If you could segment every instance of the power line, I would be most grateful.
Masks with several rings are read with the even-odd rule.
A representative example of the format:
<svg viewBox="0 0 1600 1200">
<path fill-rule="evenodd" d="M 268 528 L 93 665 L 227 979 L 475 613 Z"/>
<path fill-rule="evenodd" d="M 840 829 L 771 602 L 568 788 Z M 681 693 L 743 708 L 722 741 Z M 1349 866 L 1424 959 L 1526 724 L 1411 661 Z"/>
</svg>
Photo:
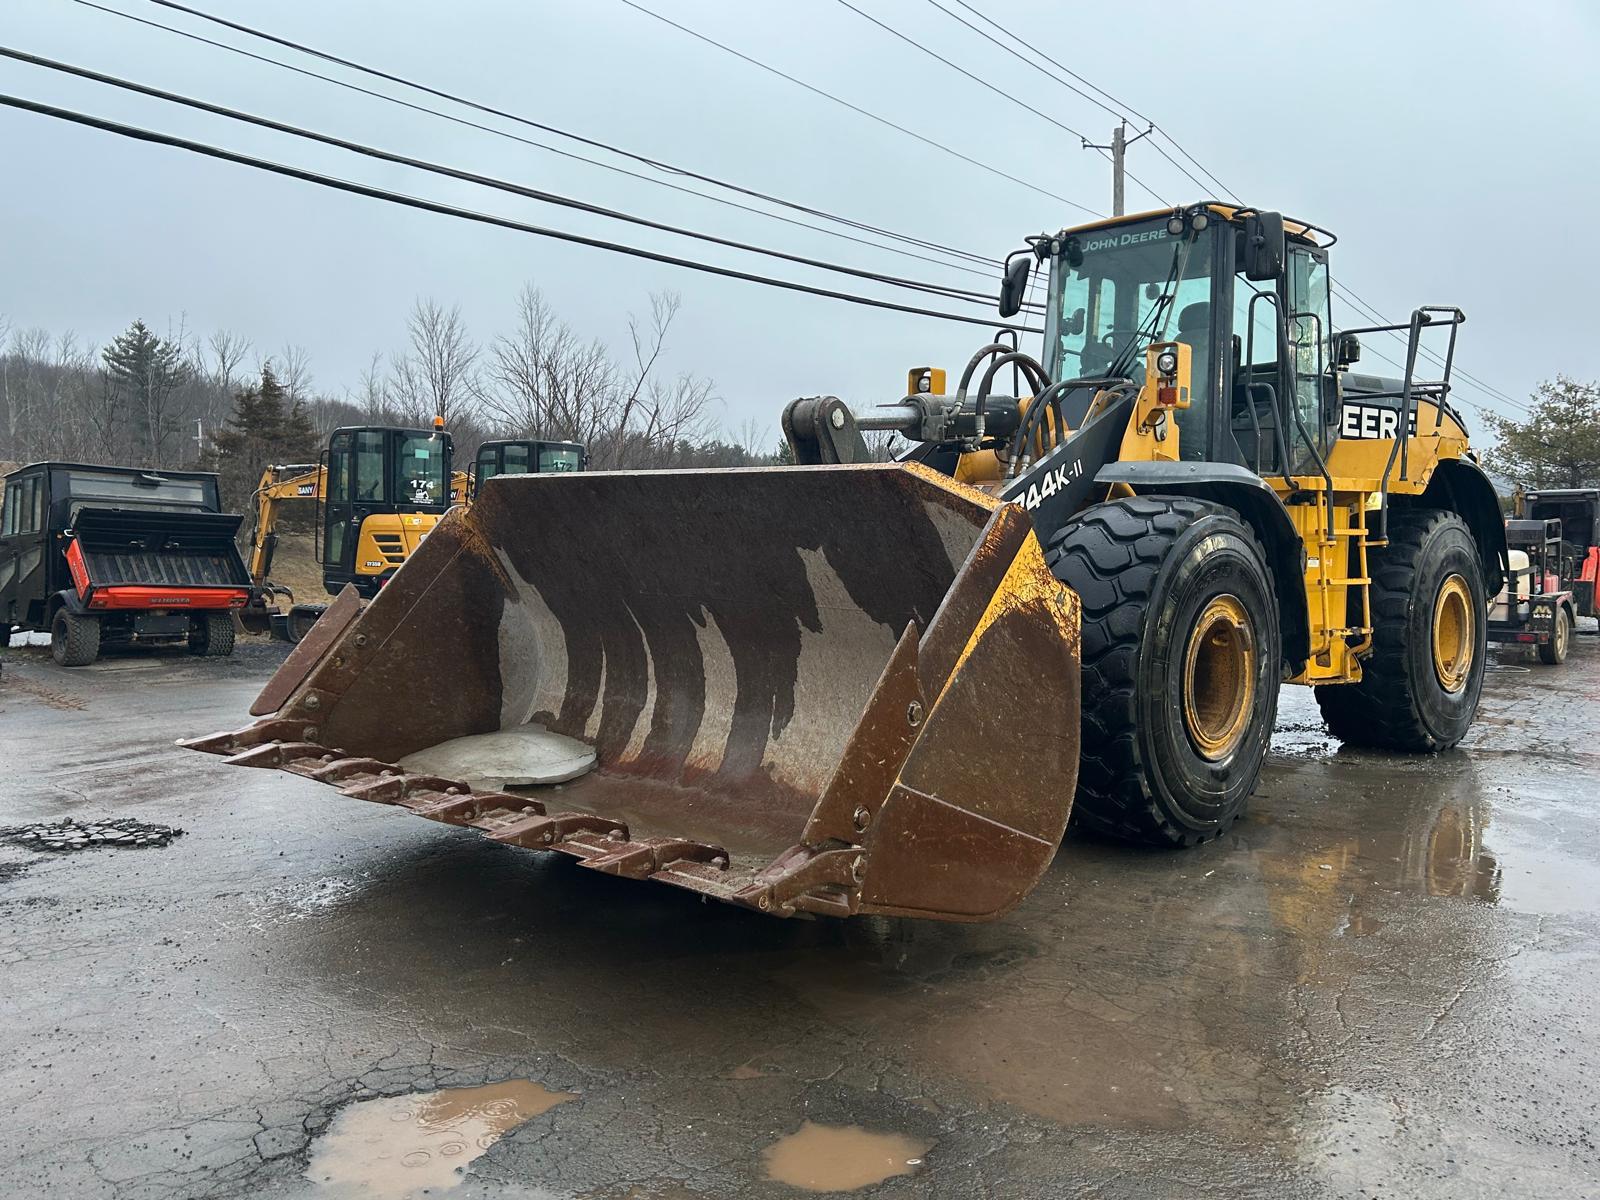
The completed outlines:
<svg viewBox="0 0 1600 1200">
<path fill-rule="evenodd" d="M 223 18 L 172 0 L 149 0 L 152 3 L 325 61 L 487 114 L 616 155 L 660 171 L 689 178 L 742 195 L 862 231 L 958 257 L 992 268 L 997 259 L 885 228 L 800 203 L 624 149 L 619 146 L 554 126 L 297 42 L 248 25 Z M 94 3 L 90 0 L 74 0 L 83 5 L 185 37 L 384 100 L 588 162 L 594 161 L 520 138 L 508 132 L 487 127 L 276 60 Z M 611 170 L 622 170 L 608 164 L 593 163 Z M 706 197 L 728 205 L 733 202 Z M 705 195 L 686 188 L 692 195 Z M 764 214 L 783 221 L 777 214 Z"/>
<path fill-rule="evenodd" d="M 945 65 L 970 80 L 1044 120 L 1059 129 L 1087 141 L 1086 135 L 1041 111 L 936 52 L 924 44 L 857 7 L 848 0 L 835 0 L 842 6 L 870 23 Z"/>
<path fill-rule="evenodd" d="M 619 0 L 625 5 L 758 68 L 907 136 L 961 160 L 982 170 L 1096 217 L 1104 215 L 1094 209 L 1013 175 L 965 154 L 807 82 L 649 9 L 633 0 Z M 152 0 L 157 3 L 170 3 L 172 0 Z"/>
<path fill-rule="evenodd" d="M 1130 111 L 1126 106 L 1114 107 L 1033 60 L 947 7 L 938 0 L 927 0 L 933 7 L 1006 53 L 1047 78 L 1100 108 L 1110 115 L 1126 122 Z M 1152 142 L 1152 148 L 1193 182 L 1204 192 L 1208 190 L 1208 185 L 1202 182 L 1168 154 L 1159 144 Z M 956 0 L 981 19 L 1006 32 L 1003 27 L 992 21 L 970 5 Z M 1146 184 L 1134 177 L 1146 191 L 1160 200 L 1160 196 Z M 1080 76 L 1073 74 L 1074 78 L 1090 87 L 1094 86 Z M 1120 104 L 1112 97 L 1095 87 L 1094 90 Z M 1146 121 L 1152 131 L 1155 127 L 1153 123 Z M 1013 35 L 1013 40 L 1020 40 Z"/>
<path fill-rule="evenodd" d="M 964 251 L 940 247 L 943 252 L 985 264 L 986 269 L 917 252 L 765 210 L 724 197 L 660 179 L 437 109 L 416 103 L 194 33 L 85 0 L 75 0 L 86 7 L 360 94 L 620 175 L 768 219 L 947 269 L 991 279 L 999 262 Z M 884 236 L 896 238 L 907 244 L 937 246 L 907 235 L 884 231 Z M 834 221 L 847 222 L 848 218 L 832 217 Z M 872 228 L 853 221 L 856 228 Z"/>
<path fill-rule="evenodd" d="M 139 141 L 170 147 L 332 189 L 411 208 L 670 265 L 709 274 L 880 309 L 994 328 L 998 323 L 980 318 L 913 306 L 762 275 L 518 221 L 370 186 L 146 129 L 112 121 L 6 94 L 0 94 L 0 106 L 27 111 Z M 1019 333 L 1042 333 L 1040 329 L 1016 326 Z"/>
<path fill-rule="evenodd" d="M 1024 47 L 1062 73 L 1110 101 L 1109 105 L 1097 100 L 1058 75 L 1052 75 L 1030 59 L 976 27 L 935 0 L 928 2 L 1025 63 L 1044 73 L 1056 82 L 1122 119 L 1132 116 L 1147 125 L 1185 157 L 1225 195 L 1237 199 L 1231 191 L 1186 150 L 1159 124 L 1049 55 L 1001 23 L 988 16 L 965 0 L 954 0 L 963 8 L 988 25 Z M 1163 150 L 1159 145 L 1153 142 L 1152 147 L 1205 192 L 1210 189 Z M 1135 178 L 1153 197 L 1162 198 L 1147 185 Z"/>
<path fill-rule="evenodd" d="M 855 268 L 667 224 L 573 198 L 391 152 L 83 68 L 0 46 L 0 56 L 125 90 L 383 161 L 511 193 L 522 197 L 713 244 L 883 284 L 970 303 L 993 305 L 993 298 L 985 294 Z"/>
<path fill-rule="evenodd" d="M 1013 103 L 1057 128 L 1080 139 L 1085 148 L 1095 149 L 1110 160 L 1103 149 L 1091 145 L 1087 136 L 1080 131 L 1062 122 L 946 58 L 919 41 L 860 9 L 847 0 L 836 0 L 840 5 L 979 85 Z M 1124 166 L 1124 173 L 1142 187 L 1160 203 L 1168 203 L 1156 191 Z M 631 6 L 638 7 L 633 0 L 621 0 Z"/>
<path fill-rule="evenodd" d="M 965 0 L 954 0 L 957 4 L 993 28 L 1022 43 L 1040 57 L 1088 88 L 1109 100 L 1116 108 L 1106 108 L 1112 115 L 1124 118 L 1131 117 L 1148 125 L 1154 123 L 1150 118 L 1096 85 L 1091 81 L 1045 54 L 1005 26 L 986 15 Z"/>
<path fill-rule="evenodd" d="M 1452 361 L 1451 367 L 1452 373 L 1460 375 L 1469 385 L 1489 398 L 1497 399 L 1524 412 L 1533 411 L 1528 405 L 1464 370 Z M 1345 285 L 1335 281 L 1332 288 L 1367 318 L 1380 324 L 1391 325 L 1395 323 Z M 1419 342 L 1418 350 L 1420 354 L 1442 368 L 1445 362 L 1437 353 Z M 1409 339 L 1396 330 L 1385 330 L 1398 342 L 1407 343 Z M 1396 366 L 1400 364 L 1375 351 L 1380 357 Z"/>
</svg>

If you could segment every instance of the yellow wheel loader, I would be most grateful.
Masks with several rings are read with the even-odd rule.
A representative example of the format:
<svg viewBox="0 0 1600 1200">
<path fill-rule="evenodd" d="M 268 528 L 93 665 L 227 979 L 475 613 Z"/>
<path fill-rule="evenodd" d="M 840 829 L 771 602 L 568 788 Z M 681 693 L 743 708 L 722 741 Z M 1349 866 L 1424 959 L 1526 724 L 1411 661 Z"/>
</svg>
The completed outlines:
<svg viewBox="0 0 1600 1200">
<path fill-rule="evenodd" d="M 364 612 L 347 590 L 255 702 L 255 724 L 185 743 L 240 765 L 278 768 L 515 846 L 560 851 L 603 873 L 662 882 L 776 915 L 880 913 L 966 921 L 994 918 L 1020 903 L 1049 864 L 1069 821 L 1119 837 L 1177 847 L 1219 836 L 1241 813 L 1265 757 L 1281 681 L 1313 685 L 1332 731 L 1350 743 L 1417 752 L 1455 746 L 1474 718 L 1485 662 L 1485 597 L 1498 591 L 1507 556 L 1498 505 L 1448 397 L 1459 309 L 1419 308 L 1405 327 L 1407 369 L 1398 381 L 1356 374 L 1362 329 L 1332 330 L 1327 231 L 1271 213 L 1208 202 L 1040 235 L 1007 260 L 999 311 L 1015 315 L 1035 264 L 1049 272 L 1043 354 L 1038 359 L 997 341 L 972 357 L 950 391 L 942 371 L 915 369 L 901 400 L 858 412 L 832 396 L 794 401 L 782 417 L 796 466 L 745 470 L 591 473 L 485 479 L 470 510 L 449 513 Z M 862 432 L 891 430 L 911 444 L 896 463 L 871 463 Z M 1441 341 L 1442 378 L 1417 377 L 1424 336 Z"/>
</svg>

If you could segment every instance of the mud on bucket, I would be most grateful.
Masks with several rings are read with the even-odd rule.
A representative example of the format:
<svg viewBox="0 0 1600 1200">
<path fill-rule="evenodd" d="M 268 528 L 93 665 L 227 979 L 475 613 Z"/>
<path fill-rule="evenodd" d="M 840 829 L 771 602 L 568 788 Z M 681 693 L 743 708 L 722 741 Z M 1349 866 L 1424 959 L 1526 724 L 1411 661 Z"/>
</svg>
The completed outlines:
<svg viewBox="0 0 1600 1200">
<path fill-rule="evenodd" d="M 958 920 L 994 918 L 1021 901 L 1049 862 L 1065 827 L 1076 778 L 1079 720 L 1078 600 L 1048 572 L 1025 513 L 913 463 L 851 466 L 501 477 L 486 482 L 471 510 L 450 513 L 364 612 L 348 595 L 335 603 L 263 692 L 254 726 L 186 743 L 247 765 L 274 766 L 520 846 L 562 850 L 600 871 L 675 884 L 775 914 L 880 912 Z"/>
</svg>

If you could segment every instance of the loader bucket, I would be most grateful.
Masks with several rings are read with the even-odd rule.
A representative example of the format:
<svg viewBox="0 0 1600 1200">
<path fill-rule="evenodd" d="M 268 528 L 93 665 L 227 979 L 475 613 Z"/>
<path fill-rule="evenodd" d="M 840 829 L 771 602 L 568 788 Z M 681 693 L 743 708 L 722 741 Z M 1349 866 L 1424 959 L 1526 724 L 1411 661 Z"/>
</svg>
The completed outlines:
<svg viewBox="0 0 1600 1200">
<path fill-rule="evenodd" d="M 262 718 L 248 728 L 181 743 L 242 765 L 276 767 L 522 847 L 561 851 L 604 873 L 669 883 L 776 915 L 882 913 L 967 921 L 994 918 L 1016 905 L 1039 880 L 1064 832 L 1075 787 L 1079 729 L 1078 599 L 1049 573 L 1026 513 L 917 464 L 510 476 L 488 480 L 470 510 L 452 510 L 364 611 L 348 593 L 320 619 L 252 708 Z M 551 786 L 514 786 L 501 757 L 553 733 L 583 759 Z"/>
</svg>

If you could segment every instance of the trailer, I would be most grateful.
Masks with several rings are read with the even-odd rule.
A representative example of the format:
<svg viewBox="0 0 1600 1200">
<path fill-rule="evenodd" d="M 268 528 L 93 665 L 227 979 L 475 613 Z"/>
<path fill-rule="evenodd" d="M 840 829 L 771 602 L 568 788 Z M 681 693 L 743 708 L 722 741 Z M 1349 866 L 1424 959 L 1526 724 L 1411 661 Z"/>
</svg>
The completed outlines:
<svg viewBox="0 0 1600 1200">
<path fill-rule="evenodd" d="M 1486 633 L 1490 642 L 1535 645 L 1541 661 L 1551 666 L 1565 662 L 1581 608 L 1572 582 L 1584 565 L 1578 548 L 1564 540 L 1561 518 L 1508 519 L 1505 526 L 1509 565 L 1505 586 L 1491 605 Z M 1588 594 L 1592 605 L 1592 579 Z"/>
<path fill-rule="evenodd" d="M 242 517 L 221 512 L 217 475 L 203 472 L 164 471 L 64 462 L 40 462 L 21 467 L 6 477 L 0 516 L 0 631 L 48 631 L 55 660 L 65 667 L 95 662 L 102 649 L 118 646 L 180 644 L 196 655 L 231 655 L 234 642 L 234 612 L 248 603 L 253 586 L 235 541 Z"/>
<path fill-rule="evenodd" d="M 1517 498 L 1516 518 L 1537 521 L 1559 520 L 1562 541 L 1562 586 L 1571 589 L 1576 616 L 1600 619 L 1600 609 L 1596 602 L 1596 581 L 1600 571 L 1600 489 L 1590 488 L 1541 489 L 1529 489 Z"/>
</svg>

